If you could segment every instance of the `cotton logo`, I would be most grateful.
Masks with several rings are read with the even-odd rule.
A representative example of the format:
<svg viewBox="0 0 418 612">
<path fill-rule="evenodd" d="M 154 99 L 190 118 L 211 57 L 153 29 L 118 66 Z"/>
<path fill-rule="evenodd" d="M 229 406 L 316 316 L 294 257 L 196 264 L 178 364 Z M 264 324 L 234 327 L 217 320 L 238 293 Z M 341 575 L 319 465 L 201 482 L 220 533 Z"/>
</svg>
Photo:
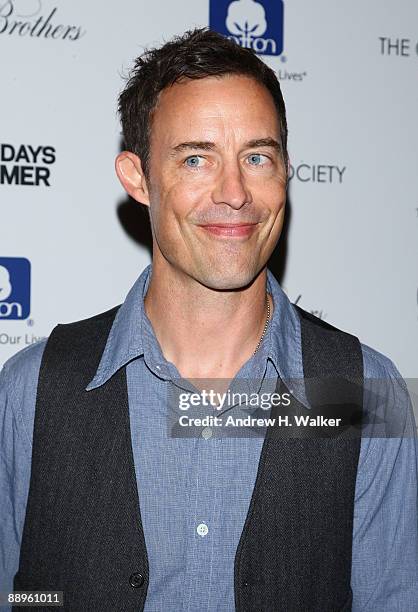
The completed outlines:
<svg viewBox="0 0 418 612">
<path fill-rule="evenodd" d="M 28 318 L 30 313 L 30 286 L 31 268 L 29 260 L 25 258 L 0 258 L 0 320 L 15 320 Z"/>
<path fill-rule="evenodd" d="M 280 55 L 283 50 L 283 2 L 279 0 L 235 0 L 231 2 L 227 0 L 210 0 L 210 28 L 233 40 L 242 47 L 254 49 L 259 55 Z"/>
</svg>

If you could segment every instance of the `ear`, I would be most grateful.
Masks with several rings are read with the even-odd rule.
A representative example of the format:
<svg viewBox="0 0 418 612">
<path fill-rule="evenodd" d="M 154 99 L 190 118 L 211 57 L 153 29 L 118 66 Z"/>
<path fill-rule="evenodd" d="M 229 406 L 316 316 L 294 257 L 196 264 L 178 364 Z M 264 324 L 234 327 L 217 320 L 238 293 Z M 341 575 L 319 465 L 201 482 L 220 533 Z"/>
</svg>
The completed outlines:
<svg viewBox="0 0 418 612">
<path fill-rule="evenodd" d="M 118 154 L 115 160 L 115 167 L 116 173 L 122 185 L 128 194 L 137 201 L 148 206 L 150 205 L 149 194 L 147 185 L 140 158 L 135 154 L 129 151 L 123 151 Z"/>
</svg>

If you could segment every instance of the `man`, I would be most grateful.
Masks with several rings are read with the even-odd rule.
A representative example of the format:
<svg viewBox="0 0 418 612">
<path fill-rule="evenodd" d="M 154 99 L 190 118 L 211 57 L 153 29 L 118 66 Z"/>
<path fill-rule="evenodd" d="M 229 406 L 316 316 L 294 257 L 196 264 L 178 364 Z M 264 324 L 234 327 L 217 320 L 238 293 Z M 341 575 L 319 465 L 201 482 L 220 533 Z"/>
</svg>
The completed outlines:
<svg viewBox="0 0 418 612">
<path fill-rule="evenodd" d="M 127 149 L 116 157 L 116 174 L 131 197 L 148 207 L 153 237 L 153 262 L 142 272 L 121 307 L 76 324 L 57 326 L 48 340 L 23 350 L 8 361 L 1 374 L 2 447 L 1 480 L 2 591 L 63 591 L 65 610 L 230 611 L 335 612 L 339 610 L 393 612 L 418 610 L 417 463 L 414 420 L 404 382 L 390 360 L 350 335 L 326 324 L 291 304 L 267 266 L 283 227 L 288 170 L 285 105 L 276 76 L 255 54 L 206 29 L 197 29 L 139 57 L 118 103 Z M 321 384 L 335 377 L 341 381 L 328 405 L 353 406 L 373 414 L 369 404 L 362 406 L 363 382 L 383 379 L 400 424 L 400 435 L 358 437 L 279 434 L 280 425 L 257 431 L 250 427 L 234 436 L 215 426 L 194 426 L 191 435 L 172 425 L 180 422 L 170 394 L 204 389 L 207 382 L 235 389 L 242 384 L 255 393 L 290 392 L 292 411 L 313 410 L 322 403 L 309 384 L 300 384 L 305 374 Z M 218 410 L 211 414 L 260 414 L 260 410 L 234 405 Z"/>
</svg>

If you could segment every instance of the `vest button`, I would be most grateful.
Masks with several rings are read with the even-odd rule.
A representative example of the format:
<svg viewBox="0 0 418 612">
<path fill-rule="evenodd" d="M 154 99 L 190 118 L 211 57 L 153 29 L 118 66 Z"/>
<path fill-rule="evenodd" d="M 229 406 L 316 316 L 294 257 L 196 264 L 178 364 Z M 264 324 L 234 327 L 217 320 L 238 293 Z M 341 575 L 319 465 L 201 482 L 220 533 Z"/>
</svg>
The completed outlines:
<svg viewBox="0 0 418 612">
<path fill-rule="evenodd" d="M 129 580 L 130 585 L 134 588 L 138 588 L 142 586 L 144 582 L 144 576 L 140 573 L 137 572 L 130 575 Z"/>
</svg>

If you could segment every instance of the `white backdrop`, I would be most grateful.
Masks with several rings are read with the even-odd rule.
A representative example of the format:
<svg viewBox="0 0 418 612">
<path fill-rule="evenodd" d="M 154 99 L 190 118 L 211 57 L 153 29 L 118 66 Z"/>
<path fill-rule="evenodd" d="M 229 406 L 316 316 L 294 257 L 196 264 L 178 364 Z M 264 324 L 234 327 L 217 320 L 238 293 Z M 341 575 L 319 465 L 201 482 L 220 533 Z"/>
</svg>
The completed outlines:
<svg viewBox="0 0 418 612">
<path fill-rule="evenodd" d="M 291 299 L 335 325 L 359 336 L 362 341 L 391 357 L 405 377 L 418 377 L 418 182 L 417 161 L 418 124 L 415 117 L 418 106 L 418 3 L 412 0 L 383 1 L 285 0 L 282 25 L 279 0 L 237 0 L 231 9 L 238 24 L 251 23 L 262 10 L 265 20 L 255 31 L 258 39 L 245 42 L 279 54 L 261 56 L 279 75 L 287 108 L 289 129 L 289 150 L 294 173 L 289 190 L 289 224 L 287 234 L 270 265 Z M 177 0 L 173 2 L 118 1 L 0 0 L 1 106 L 0 173 L 0 365 L 17 350 L 50 333 L 55 324 L 88 317 L 120 303 L 150 258 L 150 251 L 137 237 L 146 230 L 147 216 L 127 202 L 113 169 L 114 158 L 119 150 L 120 128 L 116 114 L 116 99 L 133 59 L 147 46 L 157 44 L 191 27 L 207 25 L 212 7 L 212 27 L 225 28 L 227 2 L 219 0 Z M 279 271 L 286 255 L 284 276 Z"/>
</svg>

